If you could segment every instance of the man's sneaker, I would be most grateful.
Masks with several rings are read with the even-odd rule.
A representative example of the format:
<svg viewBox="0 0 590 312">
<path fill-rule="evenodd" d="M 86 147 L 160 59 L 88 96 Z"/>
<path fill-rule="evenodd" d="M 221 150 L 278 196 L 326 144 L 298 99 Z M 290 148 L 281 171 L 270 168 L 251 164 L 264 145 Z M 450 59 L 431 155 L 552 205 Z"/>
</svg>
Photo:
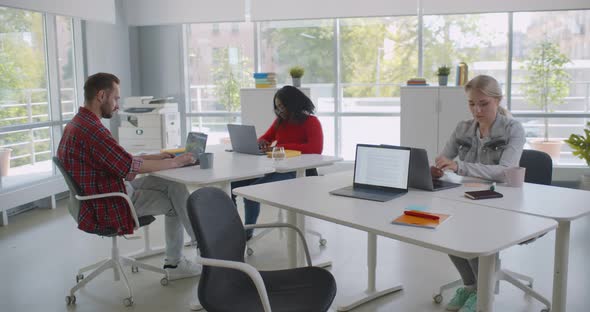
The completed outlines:
<svg viewBox="0 0 590 312">
<path fill-rule="evenodd" d="M 164 265 L 164 269 L 168 272 L 168 278 L 170 281 L 175 280 L 186 278 L 193 277 L 200 275 L 202 270 L 202 266 L 191 261 L 190 261 L 183 256 L 180 261 L 175 265 L 169 265 L 171 264 Z"/>
<path fill-rule="evenodd" d="M 459 311 L 464 305 L 470 297 L 472 294 L 476 294 L 474 290 L 469 290 L 464 287 L 460 287 L 462 288 L 458 288 L 455 295 L 447 305 L 446 308 L 447 311 Z"/>
<path fill-rule="evenodd" d="M 469 297 L 468 299 L 463 306 L 459 311 L 460 312 L 476 312 L 477 306 L 477 295 L 476 293 L 472 293 Z"/>
</svg>

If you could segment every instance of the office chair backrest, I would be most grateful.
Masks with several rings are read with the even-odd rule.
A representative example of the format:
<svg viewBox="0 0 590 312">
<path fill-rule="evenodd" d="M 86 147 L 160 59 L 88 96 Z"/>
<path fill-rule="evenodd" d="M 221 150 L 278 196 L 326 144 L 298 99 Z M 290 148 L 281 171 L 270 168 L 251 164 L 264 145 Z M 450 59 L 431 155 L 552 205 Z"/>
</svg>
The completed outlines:
<svg viewBox="0 0 590 312">
<path fill-rule="evenodd" d="M 519 166 L 526 168 L 525 177 L 525 182 L 547 185 L 551 185 L 552 179 L 552 169 L 553 171 L 552 161 L 551 157 L 546 153 L 541 151 L 533 150 L 523 150 L 520 160 Z"/>
<path fill-rule="evenodd" d="M 65 169 L 60 161 L 57 157 L 53 157 L 53 161 L 58 169 L 62 174 L 70 192 L 70 196 L 68 205 L 68 209 L 71 215 L 74 219 L 77 224 L 79 220 L 80 205 L 80 201 L 74 196 L 79 195 L 83 195 L 81 189 L 72 177 Z"/>
<path fill-rule="evenodd" d="M 244 255 L 246 240 L 245 232 L 236 208 L 229 196 L 220 189 L 212 187 L 206 187 L 193 192 L 187 200 L 187 208 L 189 219 L 194 230 L 200 253 L 202 257 L 223 260 L 244 262 Z M 215 267 L 204 266 L 199 283 L 199 299 L 203 307 L 210 306 L 216 306 L 225 300 L 232 300 L 226 296 L 220 294 L 238 293 L 247 285 L 251 290 L 255 288 L 250 278 L 245 274 L 235 270 Z"/>
</svg>

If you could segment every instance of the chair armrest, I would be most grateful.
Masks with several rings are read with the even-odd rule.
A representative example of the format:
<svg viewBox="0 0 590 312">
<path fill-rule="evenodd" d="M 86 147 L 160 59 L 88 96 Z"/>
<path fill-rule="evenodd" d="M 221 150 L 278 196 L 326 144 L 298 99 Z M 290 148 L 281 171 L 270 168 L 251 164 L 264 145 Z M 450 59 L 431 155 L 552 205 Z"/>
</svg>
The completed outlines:
<svg viewBox="0 0 590 312">
<path fill-rule="evenodd" d="M 131 200 L 127 194 L 118 192 L 113 192 L 111 193 L 107 193 L 99 194 L 84 196 L 77 195 L 75 196 L 78 200 L 82 201 L 102 198 L 113 197 L 120 197 L 124 198 L 127 202 L 130 208 L 131 213 L 134 220 L 135 225 L 134 230 L 137 230 L 139 227 L 139 221 L 133 204 Z"/>
<path fill-rule="evenodd" d="M 307 243 L 303 232 L 297 227 L 291 224 L 287 223 L 266 223 L 264 224 L 257 224 L 245 225 L 243 229 L 265 228 L 276 228 L 285 227 L 289 228 L 293 230 L 298 234 L 301 239 L 303 247 L 305 251 L 306 258 L 308 265 L 308 266 L 312 266 L 312 263 Z"/>
<path fill-rule="evenodd" d="M 255 284 L 257 290 L 259 295 L 265 312 L 271 312 L 271 308 L 268 296 L 264 282 L 258 270 L 252 266 L 246 263 L 240 262 L 223 260 L 207 258 L 197 256 L 197 262 L 205 266 L 209 266 L 227 268 L 237 270 L 247 274 Z"/>
</svg>

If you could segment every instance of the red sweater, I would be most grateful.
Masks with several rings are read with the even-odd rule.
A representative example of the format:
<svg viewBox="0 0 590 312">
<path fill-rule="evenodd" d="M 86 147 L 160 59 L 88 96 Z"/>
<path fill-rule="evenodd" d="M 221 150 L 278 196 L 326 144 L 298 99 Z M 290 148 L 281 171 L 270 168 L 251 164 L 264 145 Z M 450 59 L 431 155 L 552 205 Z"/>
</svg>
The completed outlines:
<svg viewBox="0 0 590 312">
<path fill-rule="evenodd" d="M 276 125 L 279 119 L 277 118 L 265 133 L 258 140 L 264 140 L 270 143 L 276 140 L 277 142 L 277 146 L 282 146 L 286 149 L 291 150 L 296 150 L 300 151 L 304 154 L 321 154 L 323 149 L 323 133 L 321 125 L 317 117 L 311 115 L 302 123 L 293 123 L 289 121 L 281 123 L 277 130 Z"/>
</svg>

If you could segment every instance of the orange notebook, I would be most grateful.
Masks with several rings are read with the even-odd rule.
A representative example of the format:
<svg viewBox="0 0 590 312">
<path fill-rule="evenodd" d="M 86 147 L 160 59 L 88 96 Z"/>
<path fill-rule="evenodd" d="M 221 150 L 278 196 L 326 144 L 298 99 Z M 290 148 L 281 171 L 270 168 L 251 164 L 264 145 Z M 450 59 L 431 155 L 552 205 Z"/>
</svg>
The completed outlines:
<svg viewBox="0 0 590 312">
<path fill-rule="evenodd" d="M 296 157 L 301 155 L 302 154 L 301 151 L 293 150 L 285 150 L 286 158 Z M 268 158 L 272 158 L 272 152 L 268 152 L 266 153 Z"/>
<path fill-rule="evenodd" d="M 391 223 L 394 224 L 410 226 L 426 228 L 433 229 L 451 217 L 447 214 L 428 212 L 429 214 L 439 216 L 440 220 L 435 220 L 427 218 L 417 217 L 403 214 L 392 221 Z"/>
</svg>

